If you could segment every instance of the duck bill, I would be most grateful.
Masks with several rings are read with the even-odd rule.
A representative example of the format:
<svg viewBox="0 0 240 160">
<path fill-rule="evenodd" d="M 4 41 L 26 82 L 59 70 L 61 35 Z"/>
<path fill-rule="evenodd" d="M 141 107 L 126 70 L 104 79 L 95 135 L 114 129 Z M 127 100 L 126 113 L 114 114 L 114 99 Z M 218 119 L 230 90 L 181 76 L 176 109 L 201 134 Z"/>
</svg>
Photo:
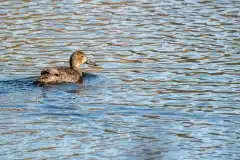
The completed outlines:
<svg viewBox="0 0 240 160">
<path fill-rule="evenodd" d="M 97 63 L 89 59 L 84 63 L 95 66 L 99 66 L 96 64 Z"/>
</svg>

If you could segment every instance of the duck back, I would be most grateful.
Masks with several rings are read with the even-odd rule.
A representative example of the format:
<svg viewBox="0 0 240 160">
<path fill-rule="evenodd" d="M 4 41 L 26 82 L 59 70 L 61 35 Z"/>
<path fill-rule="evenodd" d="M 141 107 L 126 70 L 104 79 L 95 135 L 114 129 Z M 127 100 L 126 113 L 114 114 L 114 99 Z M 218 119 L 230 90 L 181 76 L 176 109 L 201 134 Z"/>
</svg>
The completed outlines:
<svg viewBox="0 0 240 160">
<path fill-rule="evenodd" d="M 82 74 L 69 67 L 57 67 L 55 68 L 48 68 L 44 69 L 41 71 L 41 75 L 37 81 L 35 82 L 38 83 L 53 83 L 70 82 L 77 82 L 81 80 L 82 76 Z"/>
</svg>

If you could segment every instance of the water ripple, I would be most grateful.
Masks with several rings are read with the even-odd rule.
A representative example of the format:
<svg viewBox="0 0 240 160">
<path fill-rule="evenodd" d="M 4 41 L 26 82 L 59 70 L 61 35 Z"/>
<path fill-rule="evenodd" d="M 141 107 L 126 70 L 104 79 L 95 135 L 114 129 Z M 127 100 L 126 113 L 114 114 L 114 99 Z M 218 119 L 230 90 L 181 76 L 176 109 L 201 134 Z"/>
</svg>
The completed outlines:
<svg viewBox="0 0 240 160">
<path fill-rule="evenodd" d="M 0 8 L 0 41 L 0 133 L 1 159 L 39 159 L 43 157 L 47 159 L 177 159 L 239 159 L 239 121 L 240 87 L 239 13 L 240 3 L 236 0 L 226 0 L 214 1 L 210 0 L 160 1 L 155 0 L 151 1 L 108 1 L 86 0 L 80 1 L 72 0 L 59 2 L 25 0 L 20 2 L 2 1 Z M 84 85 L 70 84 L 63 84 L 54 86 L 35 86 L 32 82 L 39 74 L 41 68 L 59 65 L 68 65 L 69 55 L 77 48 L 84 50 L 90 57 L 95 59 L 102 68 L 83 68 L 91 74 L 85 74 Z"/>
</svg>

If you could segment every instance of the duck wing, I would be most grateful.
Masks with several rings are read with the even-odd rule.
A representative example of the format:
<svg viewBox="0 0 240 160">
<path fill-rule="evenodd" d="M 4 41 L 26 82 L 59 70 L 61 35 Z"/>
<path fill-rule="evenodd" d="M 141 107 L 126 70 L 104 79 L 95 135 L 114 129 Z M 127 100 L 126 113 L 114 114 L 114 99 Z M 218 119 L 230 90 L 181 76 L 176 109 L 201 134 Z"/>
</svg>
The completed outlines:
<svg viewBox="0 0 240 160">
<path fill-rule="evenodd" d="M 47 68 L 46 68 L 41 71 L 41 75 L 39 79 L 35 82 L 40 83 L 51 83 L 70 82 L 79 82 L 77 81 L 81 80 L 81 74 L 78 72 L 74 70 L 69 67 L 66 67 L 62 66 L 64 67 Z"/>
<path fill-rule="evenodd" d="M 59 68 L 46 68 L 41 71 L 41 75 L 42 75 L 48 74 L 58 76 L 60 73 L 58 69 Z"/>
<path fill-rule="evenodd" d="M 50 75 L 59 76 L 75 76 L 79 74 L 74 70 L 69 67 L 62 66 L 60 67 L 50 68 L 46 68 L 41 71 L 41 75 L 50 74 Z"/>
</svg>

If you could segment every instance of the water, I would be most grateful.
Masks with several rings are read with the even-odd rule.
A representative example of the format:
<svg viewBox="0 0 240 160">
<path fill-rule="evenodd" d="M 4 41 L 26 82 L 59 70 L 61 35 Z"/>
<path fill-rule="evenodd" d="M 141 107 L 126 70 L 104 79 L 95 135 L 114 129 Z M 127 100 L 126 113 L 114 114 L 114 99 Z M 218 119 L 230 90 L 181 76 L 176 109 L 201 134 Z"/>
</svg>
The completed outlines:
<svg viewBox="0 0 240 160">
<path fill-rule="evenodd" d="M 184 159 L 207 159 L 211 160 L 240 159 L 240 68 L 240 16 L 239 12 L 240 4 L 238 0 L 223 0 L 213 1 L 209 0 L 131 1 L 70 0 L 64 1 L 33 1 L 29 0 L 19 1 L 10 1 L 2 0 L 0 7 L 0 41 L 0 159 L 113 159 L 124 160 L 163 159 L 167 160 Z M 71 53 L 78 48 L 84 50 L 88 56 L 97 61 L 101 67 L 85 68 L 89 73 L 85 78 L 84 85 L 66 84 L 44 86 L 35 86 L 32 82 L 39 75 L 41 68 L 59 65 L 68 65 L 68 59 Z"/>
</svg>

